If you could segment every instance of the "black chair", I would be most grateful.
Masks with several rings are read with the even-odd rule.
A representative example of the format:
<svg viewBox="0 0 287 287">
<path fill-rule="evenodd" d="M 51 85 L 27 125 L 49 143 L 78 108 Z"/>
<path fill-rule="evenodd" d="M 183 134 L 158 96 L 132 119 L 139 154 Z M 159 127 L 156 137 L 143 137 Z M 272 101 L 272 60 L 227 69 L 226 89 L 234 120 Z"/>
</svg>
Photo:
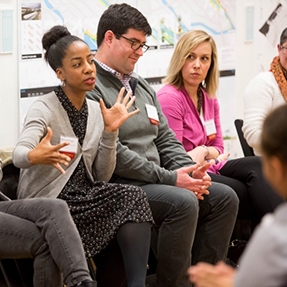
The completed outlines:
<svg viewBox="0 0 287 287">
<path fill-rule="evenodd" d="M 244 156 L 253 156 L 255 155 L 252 147 L 249 146 L 244 136 L 242 131 L 243 121 L 242 119 L 236 119 L 234 122 L 236 129 L 240 144 L 243 151 Z"/>
</svg>

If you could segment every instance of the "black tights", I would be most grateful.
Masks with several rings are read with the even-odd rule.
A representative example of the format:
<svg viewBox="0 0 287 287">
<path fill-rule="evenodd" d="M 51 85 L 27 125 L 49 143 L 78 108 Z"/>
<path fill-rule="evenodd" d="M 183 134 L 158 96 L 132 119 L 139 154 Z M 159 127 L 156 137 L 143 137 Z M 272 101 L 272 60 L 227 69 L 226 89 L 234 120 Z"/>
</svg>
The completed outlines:
<svg viewBox="0 0 287 287">
<path fill-rule="evenodd" d="M 251 156 L 249 157 L 240 158 L 227 161 L 225 165 L 219 171 L 221 175 L 210 174 L 213 181 L 225 184 L 233 188 L 239 197 L 240 201 L 238 216 L 240 218 L 248 218 L 251 214 L 256 224 L 260 222 L 261 218 L 267 213 L 273 212 L 276 207 L 285 200 L 277 194 L 265 179 L 262 170 L 261 158 L 256 156 Z"/>
<path fill-rule="evenodd" d="M 120 247 L 124 263 L 127 280 L 127 287 L 145 287 L 145 280 L 146 276 L 147 266 L 150 244 L 151 224 L 147 222 L 143 223 L 136 223 L 128 222 L 122 226 L 119 230 L 117 234 L 117 242 Z"/>
</svg>

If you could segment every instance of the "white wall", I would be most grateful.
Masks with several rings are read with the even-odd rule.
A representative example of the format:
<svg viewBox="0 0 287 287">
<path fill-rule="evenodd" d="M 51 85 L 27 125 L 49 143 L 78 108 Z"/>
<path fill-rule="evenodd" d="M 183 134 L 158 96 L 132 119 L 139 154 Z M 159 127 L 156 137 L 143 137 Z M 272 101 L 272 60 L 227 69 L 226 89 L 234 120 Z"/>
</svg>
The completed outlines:
<svg viewBox="0 0 287 287">
<path fill-rule="evenodd" d="M 11 146 L 15 145 L 18 136 L 19 124 L 19 99 L 18 76 L 18 53 L 17 46 L 18 48 L 17 29 L 17 0 L 0 0 L 0 10 L 13 10 L 13 50 L 11 54 L 0 54 L 0 148 L 5 147 Z"/>
<path fill-rule="evenodd" d="M 8 54 L 6 55 L 0 54 L 0 147 L 11 146 L 15 145 L 18 137 L 19 125 L 19 98 L 18 75 L 18 53 L 17 49 L 18 45 L 18 37 L 17 33 L 18 29 L 17 18 L 17 0 L 0 0 L 0 9 L 14 9 L 13 36 L 14 46 L 12 54 Z M 254 42 L 248 43 L 244 42 L 245 36 L 245 30 L 246 26 L 245 19 L 245 7 L 248 5 L 254 5 L 255 11 L 255 16 L 262 12 L 262 5 L 268 5 L 275 1 L 251 0 L 237 0 L 237 17 L 236 21 L 237 37 L 237 50 L 236 83 L 237 113 L 236 117 L 243 117 L 243 106 L 242 97 L 246 86 L 251 79 L 253 77 L 257 74 L 258 70 L 256 59 L 258 48 L 262 49 L 266 49 L 266 55 L 271 55 L 275 51 L 269 47 L 260 47 L 260 44 Z M 262 23 L 255 23 L 254 28 L 254 33 L 258 33 L 258 29 Z"/>
<path fill-rule="evenodd" d="M 244 39 L 245 37 L 245 26 L 246 28 L 245 19 L 245 7 L 249 4 L 253 4 L 254 1 L 250 0 L 237 0 L 237 4 L 236 8 L 237 10 L 236 29 L 237 53 L 236 51 L 237 56 L 236 63 L 236 86 L 235 90 L 237 101 L 237 117 L 242 119 L 243 115 L 243 95 L 245 87 L 253 76 L 252 67 L 253 66 L 248 63 L 252 63 L 252 60 L 254 53 L 253 49 L 254 45 L 253 43 L 245 43 Z M 247 69 L 247 65 L 249 66 Z"/>
<path fill-rule="evenodd" d="M 287 2 L 286 0 L 281 1 L 273 0 L 266 1 L 260 0 L 237 0 L 237 21 L 236 30 L 237 42 L 236 87 L 237 109 L 237 118 L 243 118 L 243 96 L 245 88 L 252 78 L 261 71 L 269 69 L 270 64 L 274 56 L 278 55 L 276 47 L 269 44 L 264 36 L 259 31 L 259 30 L 270 15 L 279 2 Z M 248 6 L 254 6 L 254 27 L 253 31 L 254 37 L 254 41 L 248 42 L 245 41 L 245 32 L 246 28 L 245 9 Z M 281 22 L 282 30 L 286 27 L 286 23 Z M 279 43 L 279 36 L 277 41 Z"/>
</svg>

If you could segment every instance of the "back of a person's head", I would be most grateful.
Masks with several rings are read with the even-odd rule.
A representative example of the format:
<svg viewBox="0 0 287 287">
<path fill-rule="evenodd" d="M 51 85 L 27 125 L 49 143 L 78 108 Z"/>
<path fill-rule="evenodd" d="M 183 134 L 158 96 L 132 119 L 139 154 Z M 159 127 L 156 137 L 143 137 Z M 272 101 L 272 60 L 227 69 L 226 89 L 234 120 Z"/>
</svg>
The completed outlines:
<svg viewBox="0 0 287 287">
<path fill-rule="evenodd" d="M 282 32 L 280 38 L 280 45 L 283 45 L 287 40 L 287 28 L 285 28 Z"/>
<path fill-rule="evenodd" d="M 98 25 L 97 34 L 97 44 L 99 48 L 103 41 L 105 33 L 109 30 L 113 31 L 113 33 L 118 35 L 122 35 L 128 31 L 128 29 L 133 29 L 144 32 L 146 36 L 150 36 L 152 32 L 151 28 L 146 18 L 140 11 L 133 7 L 125 3 L 120 4 L 114 4 L 109 6 L 104 12 L 100 18 Z"/>
<path fill-rule="evenodd" d="M 261 148 L 262 152 L 267 158 L 270 157 L 275 156 L 280 159 L 283 164 L 287 166 L 287 104 L 283 104 L 283 105 L 273 110 L 265 119 L 263 126 L 261 138 Z"/>
<path fill-rule="evenodd" d="M 67 27 L 59 25 L 54 26 L 43 35 L 42 40 L 42 45 L 44 50 L 46 50 L 44 55 L 45 59 L 49 64 L 55 72 L 57 68 L 62 67 L 62 61 L 66 54 L 68 48 L 73 42 L 78 41 L 84 41 L 78 37 L 73 35 L 68 31 Z"/>
</svg>

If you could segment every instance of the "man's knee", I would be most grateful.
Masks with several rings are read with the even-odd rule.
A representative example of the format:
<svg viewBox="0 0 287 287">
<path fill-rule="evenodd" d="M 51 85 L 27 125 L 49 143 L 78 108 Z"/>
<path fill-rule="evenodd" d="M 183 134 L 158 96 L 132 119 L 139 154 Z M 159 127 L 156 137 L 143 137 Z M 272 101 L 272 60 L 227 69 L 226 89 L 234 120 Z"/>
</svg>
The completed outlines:
<svg viewBox="0 0 287 287">
<path fill-rule="evenodd" d="M 189 209 L 193 211 L 198 211 L 199 207 L 198 200 L 194 193 L 186 189 L 184 189 L 178 188 L 177 194 L 177 198 L 175 201 L 175 202 L 178 206 L 183 208 L 185 209 Z"/>
<path fill-rule="evenodd" d="M 220 183 L 213 182 L 213 183 L 210 189 L 210 194 L 209 196 L 216 198 L 217 203 L 221 203 L 223 205 L 227 208 L 236 212 L 238 211 L 239 199 L 236 193 L 230 186 Z"/>
<path fill-rule="evenodd" d="M 199 210 L 199 205 L 198 200 L 194 193 L 186 189 L 181 188 L 173 187 L 173 193 L 171 194 L 169 199 L 171 204 L 173 205 L 175 213 L 179 215 L 185 215 L 192 218 L 197 218 Z"/>
<path fill-rule="evenodd" d="M 148 199 L 153 213 L 158 215 L 162 218 L 168 215 L 175 215 L 173 214 L 192 216 L 196 218 L 198 216 L 199 206 L 198 200 L 194 193 L 186 189 L 180 188 L 174 186 L 164 185 L 148 185 L 143 187 L 147 194 Z"/>
</svg>

